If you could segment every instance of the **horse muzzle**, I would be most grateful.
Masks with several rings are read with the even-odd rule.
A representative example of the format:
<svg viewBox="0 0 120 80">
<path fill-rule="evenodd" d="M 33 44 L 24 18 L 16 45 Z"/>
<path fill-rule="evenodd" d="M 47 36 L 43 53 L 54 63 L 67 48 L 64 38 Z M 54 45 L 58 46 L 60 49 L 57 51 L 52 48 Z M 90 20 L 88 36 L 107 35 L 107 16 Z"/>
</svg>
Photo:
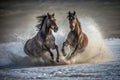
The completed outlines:
<svg viewBox="0 0 120 80">
<path fill-rule="evenodd" d="M 74 27 L 72 26 L 70 26 L 70 28 L 73 32 L 74 31 Z"/>
<path fill-rule="evenodd" d="M 58 27 L 55 27 L 54 30 L 54 32 L 57 32 L 58 31 Z"/>
</svg>

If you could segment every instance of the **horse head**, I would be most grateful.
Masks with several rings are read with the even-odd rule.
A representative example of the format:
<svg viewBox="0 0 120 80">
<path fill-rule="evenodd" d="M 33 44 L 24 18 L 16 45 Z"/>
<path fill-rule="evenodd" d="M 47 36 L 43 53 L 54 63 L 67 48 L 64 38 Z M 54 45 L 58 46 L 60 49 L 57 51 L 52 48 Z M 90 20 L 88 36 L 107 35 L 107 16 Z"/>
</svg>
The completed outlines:
<svg viewBox="0 0 120 80">
<path fill-rule="evenodd" d="M 73 31 L 75 28 L 77 21 L 76 12 L 74 11 L 73 13 L 69 11 L 68 14 L 68 18 L 70 26 L 70 29 Z"/>
<path fill-rule="evenodd" d="M 55 14 L 54 13 L 52 14 L 47 13 L 48 20 L 47 21 L 47 27 L 49 27 L 49 28 L 54 30 L 54 32 L 57 32 L 58 31 L 58 27 L 56 23 Z"/>
</svg>

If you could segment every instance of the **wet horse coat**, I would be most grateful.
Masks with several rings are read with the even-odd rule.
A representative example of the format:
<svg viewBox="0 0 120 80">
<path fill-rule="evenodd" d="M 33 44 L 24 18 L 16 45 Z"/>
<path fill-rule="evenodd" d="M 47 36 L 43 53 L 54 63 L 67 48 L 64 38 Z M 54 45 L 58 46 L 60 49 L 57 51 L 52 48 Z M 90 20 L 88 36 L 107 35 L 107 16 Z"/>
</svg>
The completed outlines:
<svg viewBox="0 0 120 80">
<path fill-rule="evenodd" d="M 39 57 L 43 54 L 41 53 L 45 53 L 47 51 L 49 52 L 52 59 L 54 59 L 53 54 L 50 49 L 56 49 L 57 52 L 57 56 L 56 61 L 59 62 L 59 54 L 58 47 L 55 43 L 55 38 L 52 33 L 51 29 L 53 29 L 55 33 L 56 31 L 57 33 L 58 28 L 55 22 L 54 14 L 52 15 L 49 14 L 49 13 L 46 15 L 41 16 L 38 18 L 42 18 L 42 20 L 41 24 L 37 25 L 37 28 L 39 28 L 39 31 L 36 35 L 36 36 L 31 39 L 29 39 L 26 43 L 24 47 L 24 52 L 28 55 L 34 57 Z"/>
<path fill-rule="evenodd" d="M 66 54 L 64 48 L 64 47 L 69 45 L 74 48 L 74 50 L 71 54 L 71 55 L 67 57 L 68 60 L 73 56 L 76 51 L 76 50 L 83 51 L 84 51 L 84 50 L 88 43 L 88 39 L 86 34 L 83 32 L 82 33 L 82 29 L 80 23 L 77 18 L 75 12 L 71 13 L 70 11 L 68 15 L 70 26 L 71 31 L 69 33 L 66 40 L 63 44 L 62 51 L 64 56 L 66 56 Z"/>
</svg>

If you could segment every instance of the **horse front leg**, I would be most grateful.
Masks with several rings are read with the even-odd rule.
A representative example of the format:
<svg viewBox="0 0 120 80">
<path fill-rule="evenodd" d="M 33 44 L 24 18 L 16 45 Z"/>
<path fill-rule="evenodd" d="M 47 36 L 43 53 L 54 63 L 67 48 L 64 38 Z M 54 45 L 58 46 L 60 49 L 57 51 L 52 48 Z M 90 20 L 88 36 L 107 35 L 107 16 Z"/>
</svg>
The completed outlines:
<svg viewBox="0 0 120 80">
<path fill-rule="evenodd" d="M 56 44 L 55 47 L 57 52 L 57 56 L 56 61 L 59 62 L 59 53 L 58 46 Z"/>
<path fill-rule="evenodd" d="M 62 50 L 63 56 L 66 56 L 66 54 L 64 49 L 65 45 L 66 47 L 68 43 L 67 42 L 66 40 L 65 42 L 63 42 Z"/>
<path fill-rule="evenodd" d="M 49 50 L 51 49 L 47 47 L 47 46 L 45 46 L 48 51 L 50 54 L 52 60 L 54 60 L 54 56 L 51 50 Z"/>
<path fill-rule="evenodd" d="M 78 48 L 78 44 L 77 44 L 74 50 L 69 57 L 68 55 L 66 59 L 68 60 L 72 58 Z"/>
</svg>

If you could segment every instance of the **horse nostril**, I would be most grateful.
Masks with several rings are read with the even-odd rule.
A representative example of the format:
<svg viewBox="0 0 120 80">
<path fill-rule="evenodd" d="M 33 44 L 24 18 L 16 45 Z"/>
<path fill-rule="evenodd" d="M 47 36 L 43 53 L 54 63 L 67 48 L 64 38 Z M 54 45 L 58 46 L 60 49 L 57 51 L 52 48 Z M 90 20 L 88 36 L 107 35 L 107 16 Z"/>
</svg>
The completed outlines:
<svg viewBox="0 0 120 80">
<path fill-rule="evenodd" d="M 54 30 L 56 33 L 58 31 L 58 27 L 55 27 Z"/>
<path fill-rule="evenodd" d="M 55 29 L 58 30 L 58 27 Z"/>
</svg>

